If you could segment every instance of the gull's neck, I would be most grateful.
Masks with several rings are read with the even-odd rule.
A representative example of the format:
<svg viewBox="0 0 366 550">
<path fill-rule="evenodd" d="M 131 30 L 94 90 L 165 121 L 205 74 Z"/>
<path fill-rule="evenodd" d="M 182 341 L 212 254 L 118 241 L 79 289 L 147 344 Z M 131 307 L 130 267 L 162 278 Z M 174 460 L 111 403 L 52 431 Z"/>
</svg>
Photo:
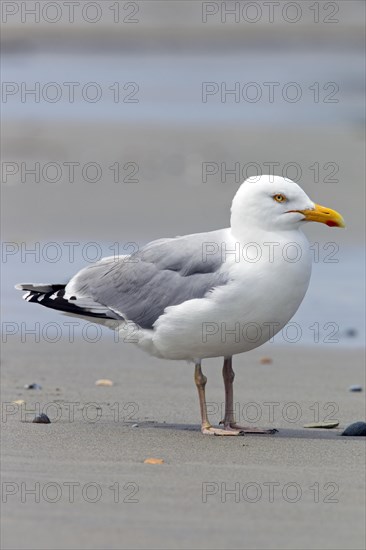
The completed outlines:
<svg viewBox="0 0 366 550">
<path fill-rule="evenodd" d="M 305 235 L 299 227 L 294 227 L 287 229 L 279 228 L 272 230 L 257 226 L 247 226 L 241 223 L 240 226 L 236 225 L 229 228 L 231 238 L 244 244 L 250 242 L 255 242 L 259 244 L 267 242 L 273 242 L 277 241 L 282 242 L 302 242 L 307 239 Z"/>
</svg>

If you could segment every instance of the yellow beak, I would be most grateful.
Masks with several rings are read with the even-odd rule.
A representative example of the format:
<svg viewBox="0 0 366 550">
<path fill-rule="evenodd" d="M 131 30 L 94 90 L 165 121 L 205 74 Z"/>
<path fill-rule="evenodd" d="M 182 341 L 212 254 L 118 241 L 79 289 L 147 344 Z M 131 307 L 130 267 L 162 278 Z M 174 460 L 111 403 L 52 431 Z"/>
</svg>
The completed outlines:
<svg viewBox="0 0 366 550">
<path fill-rule="evenodd" d="M 315 204 L 315 208 L 312 210 L 302 210 L 294 211 L 300 213 L 304 215 L 304 220 L 309 221 L 313 221 L 323 223 L 331 227 L 336 227 L 345 228 L 345 223 L 343 218 L 337 211 Z"/>
</svg>

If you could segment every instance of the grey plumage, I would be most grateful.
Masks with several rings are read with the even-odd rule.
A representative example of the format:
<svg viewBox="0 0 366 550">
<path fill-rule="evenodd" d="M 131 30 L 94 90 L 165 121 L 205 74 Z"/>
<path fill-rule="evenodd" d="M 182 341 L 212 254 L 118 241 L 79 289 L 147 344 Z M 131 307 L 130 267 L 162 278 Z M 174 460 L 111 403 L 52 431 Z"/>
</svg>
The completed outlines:
<svg viewBox="0 0 366 550">
<path fill-rule="evenodd" d="M 148 244 L 140 250 L 129 256 L 107 258 L 83 269 L 66 286 L 65 290 L 58 291 L 55 299 L 52 293 L 47 295 L 47 299 L 37 299 L 43 305 L 70 312 L 74 308 L 83 309 L 86 316 L 90 311 L 96 317 L 99 307 L 102 317 L 118 318 L 129 320 L 146 329 L 151 329 L 154 323 L 164 312 L 167 307 L 180 304 L 191 299 L 202 298 L 215 287 L 225 285 L 228 279 L 225 273 L 220 272 L 222 261 L 219 253 L 220 245 L 224 240 L 223 230 L 154 241 Z M 205 243 L 216 243 L 217 254 L 205 256 L 204 249 Z M 39 291 L 48 289 L 47 285 L 42 285 Z M 34 285 L 33 294 L 38 290 Z M 38 301 L 35 296 L 32 301 Z M 31 285 L 22 285 L 26 288 Z"/>
</svg>

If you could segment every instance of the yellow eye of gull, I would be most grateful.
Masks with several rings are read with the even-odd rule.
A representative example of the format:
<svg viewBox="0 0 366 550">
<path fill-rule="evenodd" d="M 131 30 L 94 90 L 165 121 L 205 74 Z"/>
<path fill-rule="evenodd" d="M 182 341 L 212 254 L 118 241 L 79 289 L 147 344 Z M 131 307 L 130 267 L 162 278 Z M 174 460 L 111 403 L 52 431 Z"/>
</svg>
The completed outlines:
<svg viewBox="0 0 366 550">
<path fill-rule="evenodd" d="M 277 194 L 273 196 L 274 200 L 281 203 L 282 202 L 283 202 L 287 201 L 287 197 L 286 199 L 285 195 L 281 194 Z"/>
</svg>

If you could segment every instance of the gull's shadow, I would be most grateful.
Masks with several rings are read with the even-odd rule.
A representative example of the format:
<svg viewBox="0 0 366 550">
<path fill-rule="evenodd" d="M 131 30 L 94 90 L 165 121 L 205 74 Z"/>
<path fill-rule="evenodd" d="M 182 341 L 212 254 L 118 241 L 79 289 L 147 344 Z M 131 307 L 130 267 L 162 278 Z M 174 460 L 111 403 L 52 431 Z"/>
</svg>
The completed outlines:
<svg viewBox="0 0 366 550">
<path fill-rule="evenodd" d="M 247 434 L 243 437 L 258 438 L 295 439 L 305 439 L 314 440 L 318 439 L 323 440 L 357 440 L 364 441 L 366 436 L 341 436 L 342 432 L 344 428 L 322 429 L 294 428 L 288 429 L 278 428 L 278 432 L 270 435 L 264 434 Z M 176 431 L 191 432 L 201 435 L 199 425 L 183 424 L 162 423 L 155 421 L 143 421 L 139 423 L 139 428 L 150 428 Z M 236 439 L 235 437 L 230 439 Z"/>
</svg>

